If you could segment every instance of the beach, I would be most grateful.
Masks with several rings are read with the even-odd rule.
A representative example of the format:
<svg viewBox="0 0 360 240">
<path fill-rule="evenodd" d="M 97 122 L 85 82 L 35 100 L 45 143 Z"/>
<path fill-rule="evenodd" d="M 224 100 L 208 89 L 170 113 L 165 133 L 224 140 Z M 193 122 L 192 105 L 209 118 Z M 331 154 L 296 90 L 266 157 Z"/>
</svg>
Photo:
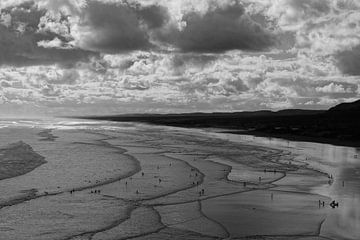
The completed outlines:
<svg viewBox="0 0 360 240">
<path fill-rule="evenodd" d="M 358 150 L 350 147 L 338 147 L 326 144 L 291 141 L 217 132 L 201 129 L 188 129 L 132 123 L 118 123 L 103 121 L 89 121 L 62 119 L 2 121 L 0 131 L 0 170 L 6 169 L 6 174 L 0 177 L 0 239 L 73 240 L 164 239 L 360 239 L 360 212 L 358 208 L 360 201 L 360 164 L 355 156 Z M 334 200 L 340 204 L 333 209 L 329 204 Z"/>
</svg>

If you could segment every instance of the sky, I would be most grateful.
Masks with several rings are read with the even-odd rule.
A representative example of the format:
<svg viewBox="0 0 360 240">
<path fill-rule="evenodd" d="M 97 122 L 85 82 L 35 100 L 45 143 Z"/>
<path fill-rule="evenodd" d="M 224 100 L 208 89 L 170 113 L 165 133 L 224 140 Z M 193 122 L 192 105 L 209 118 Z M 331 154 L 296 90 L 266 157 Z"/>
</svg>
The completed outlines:
<svg viewBox="0 0 360 240">
<path fill-rule="evenodd" d="M 52 116 L 121 114 L 128 113 L 163 113 L 261 110 L 262 109 L 276 110 L 288 108 L 315 109 L 326 109 L 339 103 L 354 101 L 360 97 L 360 1 L 355 0 L 156 0 L 0 0 L 0 116 Z"/>
</svg>

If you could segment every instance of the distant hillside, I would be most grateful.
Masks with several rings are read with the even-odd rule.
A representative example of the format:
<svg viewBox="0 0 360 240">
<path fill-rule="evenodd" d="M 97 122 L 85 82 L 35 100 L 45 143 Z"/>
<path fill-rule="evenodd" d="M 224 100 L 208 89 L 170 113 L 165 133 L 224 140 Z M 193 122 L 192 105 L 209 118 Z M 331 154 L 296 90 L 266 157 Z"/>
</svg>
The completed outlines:
<svg viewBox="0 0 360 240">
<path fill-rule="evenodd" d="M 352 111 L 353 111 L 354 114 L 359 114 L 360 112 L 360 100 L 357 101 L 349 103 L 342 103 L 336 106 L 329 109 L 328 112 L 333 113 L 341 113 L 345 111 L 347 112 Z"/>
<path fill-rule="evenodd" d="M 360 146 L 360 100 L 352 103 L 346 103 L 340 104 L 326 111 L 312 110 L 290 109 L 275 112 L 271 111 L 239 112 L 192 113 L 176 114 L 134 114 L 111 116 L 89 116 L 80 118 L 126 122 L 142 122 L 151 124 L 172 126 L 194 128 L 221 128 L 228 132 L 264 136 L 269 136 L 300 140 L 332 143 L 342 145 Z"/>
</svg>

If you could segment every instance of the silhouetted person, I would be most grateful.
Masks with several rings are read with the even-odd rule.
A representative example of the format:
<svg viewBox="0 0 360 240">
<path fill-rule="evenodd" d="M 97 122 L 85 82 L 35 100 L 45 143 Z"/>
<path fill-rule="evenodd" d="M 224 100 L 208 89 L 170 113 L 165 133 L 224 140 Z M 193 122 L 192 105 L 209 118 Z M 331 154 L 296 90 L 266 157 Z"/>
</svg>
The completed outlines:
<svg viewBox="0 0 360 240">
<path fill-rule="evenodd" d="M 136 194 L 139 194 L 139 192 L 140 191 L 136 190 Z"/>
<path fill-rule="evenodd" d="M 201 193 L 204 195 L 205 190 L 203 189 L 202 188 Z"/>
<path fill-rule="evenodd" d="M 246 187 L 246 182 L 243 182 L 243 186 Z"/>
<path fill-rule="evenodd" d="M 142 176 L 144 176 L 144 172 L 142 172 Z"/>
</svg>

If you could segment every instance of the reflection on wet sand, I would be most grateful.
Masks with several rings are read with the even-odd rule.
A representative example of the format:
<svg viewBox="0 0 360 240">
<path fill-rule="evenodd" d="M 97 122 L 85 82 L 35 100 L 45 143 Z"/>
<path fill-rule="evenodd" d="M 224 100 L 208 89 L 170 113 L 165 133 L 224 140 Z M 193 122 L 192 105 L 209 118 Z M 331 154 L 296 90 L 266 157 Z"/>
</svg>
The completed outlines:
<svg viewBox="0 0 360 240">
<path fill-rule="evenodd" d="M 321 144 L 302 143 L 227 134 L 211 133 L 205 131 L 141 125 L 100 122 L 74 123 L 61 121 L 50 124 L 38 121 L 38 128 L 21 127 L 1 129 L 0 139 L 5 145 L 21 140 L 47 161 L 29 173 L 0 181 L 1 207 L 0 212 L 0 235 L 7 239 L 66 239 L 70 240 L 123 239 L 222 239 L 228 238 L 293 239 L 359 239 L 360 233 L 358 229 L 360 216 L 359 211 L 360 167 L 354 157 L 357 153 L 354 149 Z M 13 135 L 7 139 L 2 139 L 4 133 Z M 333 200 L 336 207 L 329 206 Z"/>
</svg>

